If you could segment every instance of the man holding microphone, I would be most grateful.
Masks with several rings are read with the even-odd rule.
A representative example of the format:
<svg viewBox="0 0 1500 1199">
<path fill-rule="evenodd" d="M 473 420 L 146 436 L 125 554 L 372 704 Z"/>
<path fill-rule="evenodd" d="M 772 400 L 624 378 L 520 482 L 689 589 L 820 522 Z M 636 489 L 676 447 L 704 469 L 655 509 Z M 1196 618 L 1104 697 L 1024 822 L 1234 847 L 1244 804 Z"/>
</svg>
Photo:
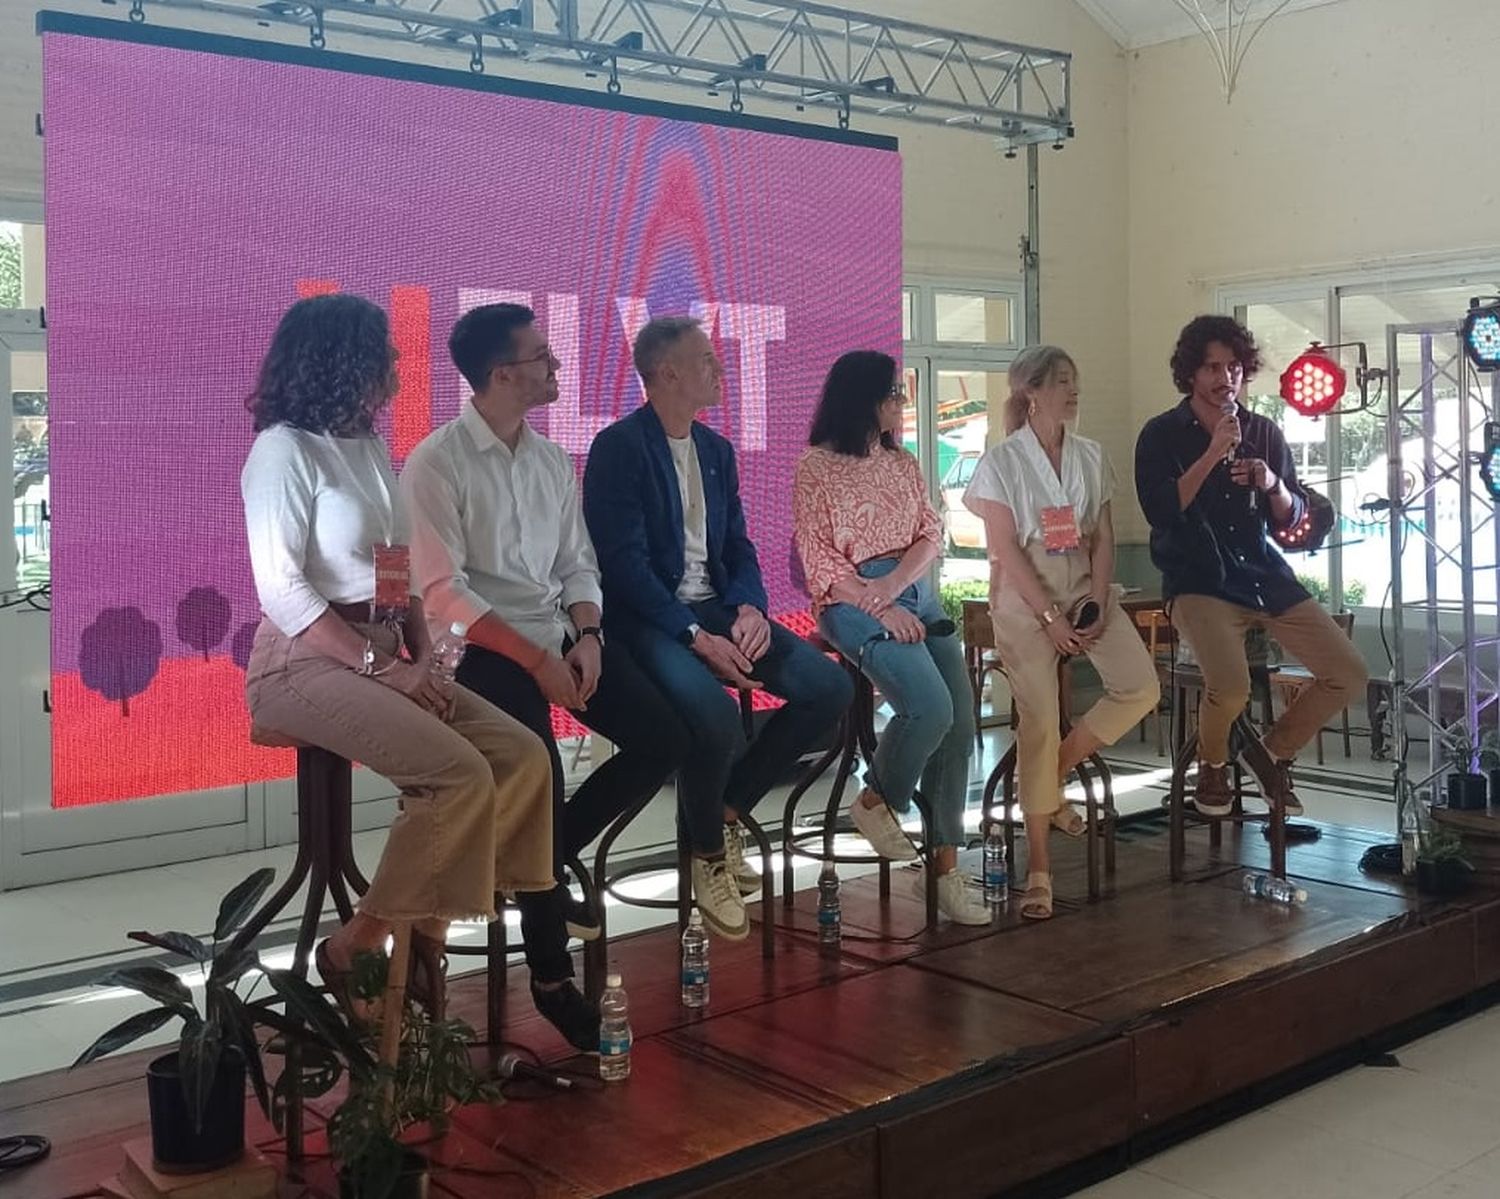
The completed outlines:
<svg viewBox="0 0 1500 1199">
<path fill-rule="evenodd" d="M 1163 576 L 1163 594 L 1173 625 L 1194 652 L 1204 679 L 1198 731 L 1200 755 L 1194 805 L 1203 815 L 1226 816 L 1233 806 L 1228 770 L 1230 728 L 1251 697 L 1244 635 L 1251 627 L 1265 627 L 1315 678 L 1265 735 L 1240 750 L 1268 803 L 1282 805 L 1289 816 L 1302 814 L 1291 776 L 1292 759 L 1326 721 L 1362 691 L 1368 672 L 1353 644 L 1301 585 L 1272 540 L 1301 521 L 1309 501 L 1296 479 L 1293 458 L 1277 425 L 1240 404 L 1243 387 L 1262 365 L 1252 333 L 1229 316 L 1207 315 L 1195 318 L 1181 332 L 1170 363 L 1182 401 L 1146 424 L 1137 441 L 1135 471 L 1138 499 L 1151 528 L 1151 557 Z"/>
</svg>

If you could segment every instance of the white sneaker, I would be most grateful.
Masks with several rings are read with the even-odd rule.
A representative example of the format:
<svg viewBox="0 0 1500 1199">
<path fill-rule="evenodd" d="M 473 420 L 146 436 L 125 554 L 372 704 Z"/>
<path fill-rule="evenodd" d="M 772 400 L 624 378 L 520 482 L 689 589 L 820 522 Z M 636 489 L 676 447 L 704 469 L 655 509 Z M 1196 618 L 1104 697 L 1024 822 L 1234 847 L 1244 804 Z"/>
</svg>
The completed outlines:
<svg viewBox="0 0 1500 1199">
<path fill-rule="evenodd" d="M 713 932 L 730 941 L 742 940 L 749 934 L 749 922 L 743 898 L 731 878 L 724 859 L 710 860 L 694 856 L 691 865 L 693 894 L 705 923 Z"/>
<path fill-rule="evenodd" d="M 985 900 L 982 891 L 968 884 L 961 871 L 955 869 L 938 876 L 936 881 L 938 910 L 952 922 L 967 925 L 983 925 L 991 923 L 992 909 Z M 918 895 L 925 899 L 925 877 L 919 876 L 917 883 Z"/>
<path fill-rule="evenodd" d="M 850 806 L 851 818 L 856 828 L 870 844 L 875 853 L 887 859 L 897 861 L 912 861 L 919 857 L 918 850 L 900 826 L 895 815 L 887 804 L 881 803 L 873 807 L 867 807 L 857 798 Z"/>
<path fill-rule="evenodd" d="M 761 891 L 761 875 L 747 864 L 744 847 L 746 834 L 742 826 L 738 822 L 724 825 L 724 844 L 725 864 L 729 874 L 737 885 L 739 893 L 744 896 L 755 895 Z"/>
</svg>

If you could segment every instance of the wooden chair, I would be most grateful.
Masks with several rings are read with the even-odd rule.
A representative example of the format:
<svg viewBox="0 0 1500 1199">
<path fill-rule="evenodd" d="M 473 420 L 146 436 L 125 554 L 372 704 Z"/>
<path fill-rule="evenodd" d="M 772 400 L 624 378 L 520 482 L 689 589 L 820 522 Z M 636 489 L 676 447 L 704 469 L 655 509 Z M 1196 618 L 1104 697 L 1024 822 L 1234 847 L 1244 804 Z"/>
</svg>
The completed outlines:
<svg viewBox="0 0 1500 1199">
<path fill-rule="evenodd" d="M 961 630 L 966 668 L 972 691 L 976 738 L 982 738 L 981 703 L 985 676 L 992 672 L 1004 675 L 994 639 L 993 625 L 988 601 L 981 599 L 964 599 L 962 603 L 962 619 Z"/>
<path fill-rule="evenodd" d="M 1315 682 L 1311 673 L 1302 667 L 1281 668 L 1271 673 L 1270 683 L 1280 697 L 1284 709 L 1294 703 L 1300 694 Z M 1347 706 L 1341 711 L 1341 729 L 1345 759 L 1352 758 L 1351 732 L 1349 710 Z M 1355 615 L 1347 611 L 1330 614 L 1334 622 L 1352 641 Z M 1324 728 L 1319 728 L 1316 738 L 1317 763 L 1322 766 L 1325 762 L 1323 740 Z"/>
</svg>

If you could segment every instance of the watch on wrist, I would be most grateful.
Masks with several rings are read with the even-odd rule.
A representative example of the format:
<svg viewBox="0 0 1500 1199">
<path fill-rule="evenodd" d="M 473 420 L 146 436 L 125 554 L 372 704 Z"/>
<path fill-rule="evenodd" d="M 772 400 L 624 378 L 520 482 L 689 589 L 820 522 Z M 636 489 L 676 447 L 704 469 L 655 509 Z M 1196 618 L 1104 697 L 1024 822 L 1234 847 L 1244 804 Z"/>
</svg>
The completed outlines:
<svg viewBox="0 0 1500 1199">
<path fill-rule="evenodd" d="M 375 674 L 376 653 L 371 639 L 366 638 L 361 656 L 361 662 L 356 672 L 362 676 L 369 677 Z"/>
<path fill-rule="evenodd" d="M 1053 603 L 1041 613 L 1037 616 L 1043 626 L 1050 626 L 1058 619 L 1061 613 L 1057 605 Z"/>
<path fill-rule="evenodd" d="M 702 626 L 695 622 L 687 627 L 680 636 L 681 643 L 686 647 L 691 648 Z"/>
<path fill-rule="evenodd" d="M 604 635 L 601 627 L 597 625 L 581 627 L 578 631 L 580 640 L 584 637 L 593 637 L 601 647 L 604 645 Z"/>
</svg>

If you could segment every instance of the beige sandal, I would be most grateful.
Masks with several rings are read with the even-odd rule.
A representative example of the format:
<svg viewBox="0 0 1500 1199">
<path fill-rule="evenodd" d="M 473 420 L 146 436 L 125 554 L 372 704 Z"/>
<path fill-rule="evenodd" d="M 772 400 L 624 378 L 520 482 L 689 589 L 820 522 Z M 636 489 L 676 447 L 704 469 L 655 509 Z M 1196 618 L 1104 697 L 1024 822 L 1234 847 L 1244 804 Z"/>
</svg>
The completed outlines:
<svg viewBox="0 0 1500 1199">
<path fill-rule="evenodd" d="M 1070 837 L 1077 838 L 1083 836 L 1087 828 L 1086 821 L 1070 804 L 1065 803 L 1054 812 L 1051 818 L 1051 825 Z"/>
<path fill-rule="evenodd" d="M 1027 879 L 1027 887 L 1020 906 L 1020 913 L 1023 918 L 1031 920 L 1049 920 L 1053 914 L 1053 896 L 1051 875 L 1046 873 L 1029 873 Z"/>
</svg>

